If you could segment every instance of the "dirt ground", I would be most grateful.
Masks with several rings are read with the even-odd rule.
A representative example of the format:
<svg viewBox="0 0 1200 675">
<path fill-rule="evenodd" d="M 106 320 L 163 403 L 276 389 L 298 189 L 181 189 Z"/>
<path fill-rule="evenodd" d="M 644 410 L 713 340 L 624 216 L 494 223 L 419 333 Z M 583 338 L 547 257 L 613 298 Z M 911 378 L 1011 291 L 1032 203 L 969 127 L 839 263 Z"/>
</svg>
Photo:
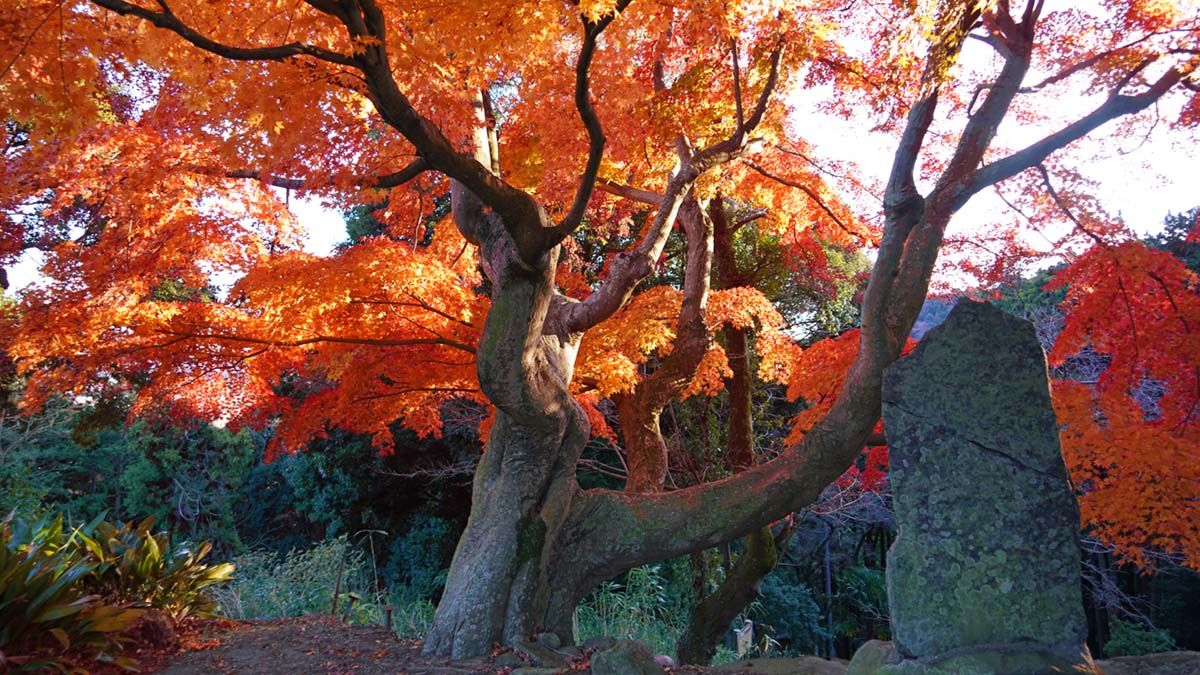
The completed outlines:
<svg viewBox="0 0 1200 675">
<path fill-rule="evenodd" d="M 179 646 L 166 651 L 144 648 L 129 654 L 142 661 L 142 672 L 166 675 L 460 675 L 478 674 L 507 675 L 510 669 L 492 667 L 490 658 L 454 662 L 422 655 L 420 641 L 400 639 L 382 626 L 350 626 L 329 617 L 311 616 L 287 620 L 239 622 L 220 620 L 188 623 L 180 632 Z M 683 667 L 672 671 L 678 675 L 731 675 L 750 672 L 824 675 L 831 671 L 801 663 L 797 660 L 778 669 L 779 661 L 762 670 L 767 661 L 752 670 L 732 665 L 721 668 Z M 588 672 L 586 664 L 578 664 L 573 670 Z M 827 661 L 816 666 L 832 666 Z"/>
<path fill-rule="evenodd" d="M 275 621 L 188 620 L 179 630 L 174 647 L 154 647 L 144 643 L 132 645 L 126 654 L 141 661 L 141 672 L 162 675 L 471 675 L 475 674 L 510 675 L 508 668 L 492 668 L 491 658 L 452 662 L 422 655 L 420 641 L 401 639 L 381 626 L 349 626 L 330 617 L 307 617 Z M 674 675 L 843 675 L 847 661 L 827 661 L 810 656 L 792 659 L 761 659 L 712 668 L 685 666 L 668 672 Z M 1113 675 L 1195 675 L 1200 673 L 1200 652 L 1175 652 L 1137 657 L 1124 657 L 1098 663 L 1103 672 Z M 115 667 L 79 663 L 80 670 L 96 675 L 114 675 L 125 672 Z M 586 674 L 588 665 L 580 663 L 570 670 Z"/>
<path fill-rule="evenodd" d="M 329 617 L 305 617 L 297 619 L 235 623 L 223 622 L 209 624 L 192 640 L 184 642 L 182 651 L 166 666 L 154 671 L 162 675 L 342 675 L 462 675 L 493 672 L 486 660 L 452 663 L 422 656 L 420 641 L 402 640 L 382 626 L 350 626 Z"/>
</svg>

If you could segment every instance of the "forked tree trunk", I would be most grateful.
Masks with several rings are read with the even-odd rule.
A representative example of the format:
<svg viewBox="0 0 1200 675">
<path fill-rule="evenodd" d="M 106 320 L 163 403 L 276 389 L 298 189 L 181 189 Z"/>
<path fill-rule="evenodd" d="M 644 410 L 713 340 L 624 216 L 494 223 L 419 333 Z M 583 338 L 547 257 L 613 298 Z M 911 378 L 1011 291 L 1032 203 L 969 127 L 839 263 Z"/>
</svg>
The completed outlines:
<svg viewBox="0 0 1200 675">
<path fill-rule="evenodd" d="M 497 416 L 474 480 L 472 508 L 467 527 L 457 547 L 444 594 L 425 644 L 428 651 L 466 657 L 486 653 L 497 640 L 509 645 L 542 629 L 564 627 L 547 625 L 546 609 L 555 571 L 547 566 L 548 553 L 555 550 L 564 520 L 577 489 L 574 467 L 591 432 L 586 417 L 567 391 L 579 340 L 542 336 L 541 326 L 554 290 L 553 279 L 557 250 L 547 255 L 541 270 L 527 270 L 515 258 L 510 240 L 503 231 L 494 227 L 481 247 L 493 286 L 493 303 L 477 353 L 481 387 L 497 407 Z"/>
<path fill-rule="evenodd" d="M 748 130 L 756 129 L 776 80 L 781 49 L 773 51 L 771 71 L 753 113 L 724 141 L 696 152 L 686 141 L 679 144 L 680 168 L 671 177 L 647 238 L 632 255 L 615 259 L 609 280 L 583 302 L 554 297 L 553 274 L 557 249 L 541 245 L 557 228 L 527 195 L 479 175 L 478 164 L 464 164 L 435 140 L 403 97 L 373 84 L 380 111 L 440 169 L 489 195 L 489 210 L 474 208 L 480 224 L 455 220 L 467 238 L 479 244 L 493 288 L 493 304 L 477 356 L 481 389 L 501 413 L 484 461 L 478 469 L 471 520 L 457 552 L 425 651 L 460 658 L 486 654 L 494 642 L 510 643 L 537 629 L 550 629 L 567 639 L 574 606 L 593 585 L 632 567 L 699 551 L 747 534 L 812 502 L 856 457 L 880 416 L 882 371 L 896 359 L 920 309 L 948 220 L 975 193 L 1032 165 L 1107 120 L 1146 108 L 1158 96 L 1118 97 L 1085 121 L 1023 151 L 981 167 L 985 153 L 1028 68 L 1036 11 L 1004 35 L 1010 53 L 998 78 L 965 126 L 958 148 L 926 197 L 915 188 L 915 167 L 937 107 L 939 75 L 959 50 L 980 10 L 972 8 L 961 16 L 962 30 L 952 31 L 930 51 L 918 99 L 911 106 L 884 194 L 885 229 L 864 301 L 859 349 L 830 412 L 798 443 L 773 460 L 721 481 L 670 492 L 635 494 L 602 490 L 579 491 L 573 471 L 589 427 L 567 390 L 580 333 L 617 310 L 657 258 L 680 203 L 700 174 L 740 155 L 747 148 Z M 386 60 L 363 69 L 371 84 L 385 79 Z M 499 217 L 521 220 L 500 225 Z M 546 320 L 552 302 L 557 314 Z"/>
</svg>

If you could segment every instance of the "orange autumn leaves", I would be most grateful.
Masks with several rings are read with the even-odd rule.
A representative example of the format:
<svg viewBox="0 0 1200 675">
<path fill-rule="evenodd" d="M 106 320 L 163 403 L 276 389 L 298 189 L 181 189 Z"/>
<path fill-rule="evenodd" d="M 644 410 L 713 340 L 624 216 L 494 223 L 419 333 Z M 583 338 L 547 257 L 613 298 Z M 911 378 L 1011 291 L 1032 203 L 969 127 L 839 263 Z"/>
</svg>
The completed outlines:
<svg viewBox="0 0 1200 675">
<path fill-rule="evenodd" d="M 1055 381 L 1053 391 L 1065 457 L 1079 496 L 1081 515 L 1096 536 L 1115 547 L 1121 556 L 1140 565 L 1153 565 L 1152 553 L 1166 554 L 1200 570 L 1200 334 L 1200 280 L 1175 257 L 1133 241 L 1092 249 L 1058 276 L 1053 284 L 1067 288 L 1065 325 L 1050 356 L 1051 365 L 1061 365 L 1086 346 L 1107 358 L 1108 364 L 1096 382 Z"/>
</svg>

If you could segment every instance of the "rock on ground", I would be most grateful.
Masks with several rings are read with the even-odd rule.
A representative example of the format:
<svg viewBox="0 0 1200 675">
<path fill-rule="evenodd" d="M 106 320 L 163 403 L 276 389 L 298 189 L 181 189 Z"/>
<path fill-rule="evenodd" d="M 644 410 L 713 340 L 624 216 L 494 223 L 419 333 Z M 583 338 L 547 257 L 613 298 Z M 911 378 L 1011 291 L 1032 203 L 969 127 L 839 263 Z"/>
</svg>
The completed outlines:
<svg viewBox="0 0 1200 675">
<path fill-rule="evenodd" d="M 885 654 L 865 653 L 853 662 L 850 673 L 987 672 L 1029 675 L 1040 670 L 1090 664 L 1080 582 L 1078 509 L 1061 454 L 1057 423 L 1050 401 L 1045 359 L 1032 325 L 985 303 L 962 301 L 942 324 L 929 332 L 909 356 L 896 362 L 884 373 L 883 412 L 898 533 L 888 557 L 888 593 L 894 643 Z M 896 669 L 903 662 L 911 662 L 912 670 Z"/>
</svg>

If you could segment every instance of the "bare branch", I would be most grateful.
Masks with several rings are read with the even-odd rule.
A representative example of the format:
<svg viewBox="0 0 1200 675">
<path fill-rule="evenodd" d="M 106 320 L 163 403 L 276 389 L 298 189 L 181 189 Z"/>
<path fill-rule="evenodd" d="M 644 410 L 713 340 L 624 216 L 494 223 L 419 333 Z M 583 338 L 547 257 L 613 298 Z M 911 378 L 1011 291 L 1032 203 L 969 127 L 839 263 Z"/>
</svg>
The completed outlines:
<svg viewBox="0 0 1200 675">
<path fill-rule="evenodd" d="M 746 164 L 751 168 L 762 175 L 784 185 L 798 189 L 805 193 L 817 206 L 829 216 L 837 226 L 849 235 L 856 238 L 860 236 L 849 228 L 825 203 L 814 190 L 800 183 L 777 175 L 765 169 L 755 162 L 747 160 Z"/>
<path fill-rule="evenodd" d="M 634 250 L 618 255 L 605 282 L 585 300 L 579 301 L 557 295 L 542 329 L 549 335 L 567 335 L 588 329 L 611 315 L 624 304 L 638 283 L 649 274 L 653 262 L 658 259 L 670 233 L 681 205 L 696 180 L 704 171 L 745 155 L 749 135 L 761 121 L 771 96 L 777 86 L 784 44 L 781 40 L 771 52 L 769 73 L 752 115 L 730 137 L 714 145 L 697 151 L 693 150 L 686 139 L 677 139 L 677 151 L 680 157 L 680 165 L 672 176 L 665 192 L 659 200 L 659 207 L 645 237 Z M 609 188 L 617 190 L 616 184 L 606 183 Z M 651 193 L 639 195 L 649 200 Z M 628 194 L 638 194 L 629 189 Z"/>
<path fill-rule="evenodd" d="M 736 114 L 736 120 L 738 128 L 744 127 L 745 123 L 740 76 L 739 55 L 738 42 L 736 37 L 730 39 L 731 45 L 733 75 L 733 89 Z"/>
<path fill-rule="evenodd" d="M 1064 202 L 1053 186 L 1048 172 L 1044 165 L 1039 163 L 1036 167 L 1042 177 L 1044 185 L 1053 200 L 1058 207 L 1075 226 L 1078 230 L 1082 232 L 1090 238 L 1099 246 L 1104 248 L 1108 247 L 1107 243 L 1097 235 L 1083 225 Z"/>
<path fill-rule="evenodd" d="M 1173 68 L 1168 71 L 1142 93 L 1135 95 L 1114 94 L 1089 114 L 1021 150 L 978 169 L 958 196 L 955 203 L 960 205 L 980 190 L 1041 164 L 1052 153 L 1083 137 L 1107 122 L 1120 117 L 1135 114 L 1150 106 L 1174 86 L 1184 79 L 1185 73 Z"/>
<path fill-rule="evenodd" d="M 601 177 L 597 182 L 599 189 L 610 194 L 646 204 L 657 205 L 662 201 L 664 195 L 634 187 L 621 184 L 615 182 Z"/>
<path fill-rule="evenodd" d="M 599 36 L 618 14 L 630 4 L 631 0 L 618 0 L 614 12 L 593 23 L 584 18 L 584 40 L 576 64 L 576 74 L 574 96 L 575 104 L 589 137 L 589 155 L 572 206 L 562 221 L 546 233 L 547 240 L 546 245 L 547 249 L 559 243 L 579 226 L 595 186 L 595 182 L 600 166 L 606 141 L 602 126 L 590 99 L 590 69 L 594 56 Z"/>
<path fill-rule="evenodd" d="M 157 331 L 161 334 L 183 339 L 209 340 L 281 347 L 297 347 L 323 343 L 350 344 L 385 347 L 395 347 L 428 345 L 452 347 L 474 355 L 476 350 L 474 346 L 443 338 L 397 340 L 362 338 L 353 338 L 319 335 L 314 337 L 294 340 L 276 340 L 226 334 L 195 332 L 164 329 Z"/>
</svg>

